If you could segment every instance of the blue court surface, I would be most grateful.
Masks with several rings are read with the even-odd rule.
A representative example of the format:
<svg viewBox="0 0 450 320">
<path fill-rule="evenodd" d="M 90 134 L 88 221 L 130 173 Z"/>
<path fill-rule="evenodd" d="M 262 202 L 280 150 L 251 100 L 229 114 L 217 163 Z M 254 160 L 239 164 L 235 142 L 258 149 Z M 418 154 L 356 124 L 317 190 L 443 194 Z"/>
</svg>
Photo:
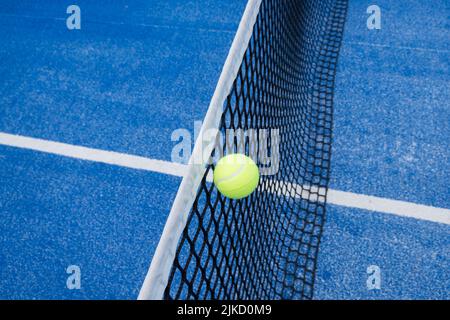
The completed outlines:
<svg viewBox="0 0 450 320">
<path fill-rule="evenodd" d="M 33 150 L 33 140 L 55 142 L 170 162 L 173 146 L 172 131 L 182 128 L 194 133 L 194 122 L 203 120 L 246 4 L 246 0 L 183 0 L 51 1 L 0 1 L 0 299 L 136 299 L 157 245 L 181 179 L 176 175 Z M 382 11 L 381 30 L 369 30 L 366 25 L 368 7 L 373 1 L 351 0 L 339 60 L 334 101 L 333 151 L 330 189 L 400 201 L 401 205 L 433 209 L 439 217 L 438 221 L 420 210 L 413 217 L 330 202 L 319 255 L 314 299 L 450 299 L 450 45 L 449 2 L 445 0 L 421 1 L 417 0 L 377 1 Z M 81 30 L 68 30 L 66 8 L 73 3 L 82 8 Z M 67 289 L 68 266 L 78 266 L 81 271 L 81 289 Z M 370 266 L 376 266 L 381 280 L 379 288 L 367 287 L 371 275 Z M 29 137 L 29 145 L 20 147 L 7 143 L 15 137 Z"/>
</svg>

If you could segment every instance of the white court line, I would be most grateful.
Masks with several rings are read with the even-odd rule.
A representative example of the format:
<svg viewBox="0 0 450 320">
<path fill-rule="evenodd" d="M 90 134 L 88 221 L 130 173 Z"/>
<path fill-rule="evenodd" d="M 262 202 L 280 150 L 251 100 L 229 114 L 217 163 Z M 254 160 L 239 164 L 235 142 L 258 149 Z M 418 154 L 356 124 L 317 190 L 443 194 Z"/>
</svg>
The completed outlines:
<svg viewBox="0 0 450 320">
<path fill-rule="evenodd" d="M 62 156 L 120 166 L 135 169 L 143 170 L 182 177 L 186 174 L 187 165 L 180 164 L 121 153 L 102 150 L 45 140 L 0 132 L 0 145 L 4 145 L 14 147 L 33 150 Z M 448 209 L 422 205 L 409 202 L 390 199 L 336 190 L 328 189 L 327 199 L 327 203 L 346 207 L 355 208 L 406 217 L 441 223 L 450 225 L 450 210 Z M 293 188 L 298 191 L 290 195 L 295 196 L 310 198 L 310 195 L 306 189 L 298 185 Z"/>
<path fill-rule="evenodd" d="M 327 196 L 327 203 L 353 208 L 357 208 L 372 211 L 396 215 L 405 217 L 418 219 L 441 223 L 450 225 L 450 210 L 446 209 L 412 203 L 404 201 L 390 199 L 367 195 L 341 191 L 337 190 L 329 189 Z"/>
<path fill-rule="evenodd" d="M 63 143 L 22 136 L 9 134 L 0 132 L 0 145 L 4 145 L 8 146 L 34 150 L 73 158 L 98 162 L 136 169 L 157 172 L 165 174 L 183 177 L 186 171 L 186 166 L 181 164 L 174 163 L 121 153 L 90 148 Z"/>
</svg>

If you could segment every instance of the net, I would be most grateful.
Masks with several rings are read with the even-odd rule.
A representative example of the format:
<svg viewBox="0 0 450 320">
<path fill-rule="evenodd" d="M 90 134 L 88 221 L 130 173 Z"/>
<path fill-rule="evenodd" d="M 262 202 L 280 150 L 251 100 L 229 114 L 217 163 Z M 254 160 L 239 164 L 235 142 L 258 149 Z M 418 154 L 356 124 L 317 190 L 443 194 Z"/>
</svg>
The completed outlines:
<svg viewBox="0 0 450 320">
<path fill-rule="evenodd" d="M 334 79 L 347 8 L 347 0 L 262 0 L 248 45 L 229 94 L 225 101 L 219 129 L 222 133 L 210 158 L 215 159 L 218 154 L 241 152 L 251 156 L 266 172 L 261 178 L 257 190 L 248 197 L 240 200 L 230 200 L 221 195 L 209 178 L 214 168 L 214 161 L 207 167 L 177 247 L 176 254 L 164 294 L 165 299 L 312 299 L 318 250 L 325 217 L 326 194 L 329 180 L 331 148 Z"/>
</svg>

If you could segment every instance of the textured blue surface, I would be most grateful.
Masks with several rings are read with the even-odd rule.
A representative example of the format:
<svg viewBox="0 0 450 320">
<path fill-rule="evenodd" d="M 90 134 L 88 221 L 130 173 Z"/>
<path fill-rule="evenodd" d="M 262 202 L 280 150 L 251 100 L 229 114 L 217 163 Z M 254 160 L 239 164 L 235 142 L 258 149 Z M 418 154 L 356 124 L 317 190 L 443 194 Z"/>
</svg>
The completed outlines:
<svg viewBox="0 0 450 320">
<path fill-rule="evenodd" d="M 327 220 L 319 257 L 314 298 L 320 299 L 449 299 L 450 270 L 450 226 L 404 218 L 383 214 L 328 205 L 327 212 Z M 366 282 L 369 277 L 366 269 L 373 264 L 380 268 L 381 289 L 368 290 Z"/>
<path fill-rule="evenodd" d="M 169 136 L 175 128 L 193 129 L 194 121 L 203 119 L 246 1 L 199 0 L 195 1 L 76 1 L 82 10 L 82 30 L 68 31 L 65 26 L 65 11 L 71 1 L 0 1 L 0 131 L 68 143 L 168 160 L 173 146 Z M 179 183 L 179 178 L 0 146 L 0 298 L 99 298 L 136 298 L 158 241 Z M 366 28 L 366 9 L 370 1 L 351 1 L 336 83 L 331 188 L 450 208 L 450 173 L 449 6 L 448 1 L 378 1 L 383 13 L 382 30 L 370 31 Z M 449 226 L 328 205 L 328 217 L 320 252 L 315 298 L 344 298 L 449 298 L 450 236 Z M 366 287 L 366 267 L 378 264 L 382 273 L 382 290 L 369 292 Z M 82 274 L 82 290 L 66 290 L 66 267 L 79 264 Z"/>
<path fill-rule="evenodd" d="M 398 199 L 442 207 L 450 207 L 450 193 L 449 188 L 450 138 L 450 57 L 449 52 L 450 28 L 448 23 L 449 5 L 446 1 L 421 2 L 417 1 L 378 1 L 382 11 L 382 29 L 369 31 L 365 26 L 366 20 L 365 8 L 369 5 L 367 1 L 350 1 L 349 13 L 336 82 L 332 175 L 331 188 Z M 446 35 L 446 41 L 441 38 Z"/>
<path fill-rule="evenodd" d="M 114 150 L 169 160 L 172 147 L 170 135 L 176 128 L 192 128 L 195 120 L 203 119 L 243 10 L 243 3 L 229 3 L 226 10 L 220 5 L 210 2 L 175 2 L 163 5 L 158 1 L 143 1 L 125 10 L 123 1 L 113 5 L 99 4 L 89 1 L 79 3 L 83 16 L 81 30 L 68 31 L 64 19 L 41 18 L 41 14 L 50 17 L 64 17 L 66 5 L 62 2 L 49 1 L 49 10 L 43 1 L 30 6 L 12 2 L 0 11 L 15 12 L 15 15 L 2 14 L 0 34 L 2 45 L 0 49 L 2 84 L 0 88 L 0 127 L 3 131 L 98 148 Z M 188 29 L 184 24 L 184 13 L 192 26 Z M 31 13 L 38 14 L 38 18 L 32 17 Z M 202 22 L 203 14 L 207 23 Z"/>
<path fill-rule="evenodd" d="M 96 298 L 131 298 L 136 297 L 148 267 L 149 260 L 155 249 L 179 183 L 179 178 L 141 171 L 17 149 L 0 146 L 0 180 L 8 182 L 0 184 L 1 203 L 0 238 L 0 298 L 68 298 Z M 78 265 L 81 269 L 81 290 L 66 290 L 66 268 L 70 265 Z"/>
<path fill-rule="evenodd" d="M 449 26 L 448 17 L 450 10 L 448 1 L 377 1 L 382 11 L 382 30 L 370 30 L 366 28 L 366 8 L 373 3 L 366 1 L 350 1 L 349 13 L 337 73 L 334 115 L 334 137 L 331 182 L 331 188 L 450 208 L 450 119 Z M 324 299 L 449 299 L 450 279 L 448 272 L 450 265 L 450 227 L 426 222 L 328 205 L 327 220 L 319 258 L 315 298 Z M 378 265 L 381 271 L 381 290 L 368 290 L 366 286 L 367 275 L 366 270 L 369 265 Z"/>
</svg>

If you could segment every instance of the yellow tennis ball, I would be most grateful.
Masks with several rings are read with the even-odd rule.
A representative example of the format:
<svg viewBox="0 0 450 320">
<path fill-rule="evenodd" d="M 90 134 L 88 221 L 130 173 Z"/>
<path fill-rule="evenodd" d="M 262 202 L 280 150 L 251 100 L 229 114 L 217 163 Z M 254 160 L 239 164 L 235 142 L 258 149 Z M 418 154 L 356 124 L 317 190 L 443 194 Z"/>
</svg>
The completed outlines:
<svg viewBox="0 0 450 320">
<path fill-rule="evenodd" d="M 234 199 L 240 199 L 246 197 L 254 191 L 258 184 L 259 180 L 259 169 L 252 159 L 242 154 L 230 154 L 220 159 L 217 164 L 214 171 L 214 183 L 220 192 L 226 197 Z"/>
</svg>

